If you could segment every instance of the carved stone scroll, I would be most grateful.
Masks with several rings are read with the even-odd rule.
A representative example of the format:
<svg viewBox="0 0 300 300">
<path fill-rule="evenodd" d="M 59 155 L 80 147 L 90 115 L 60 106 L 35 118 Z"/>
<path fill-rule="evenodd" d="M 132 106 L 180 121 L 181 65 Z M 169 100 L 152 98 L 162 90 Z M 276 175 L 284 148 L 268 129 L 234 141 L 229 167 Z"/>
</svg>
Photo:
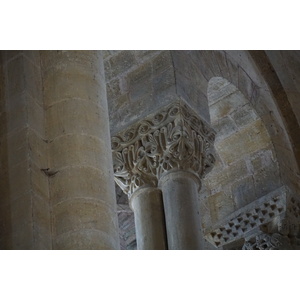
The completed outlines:
<svg viewBox="0 0 300 300">
<path fill-rule="evenodd" d="M 187 170 L 194 173 L 200 178 L 206 174 L 212 167 L 215 161 L 213 151 L 213 144 L 215 137 L 215 132 L 211 129 L 209 125 L 199 118 L 195 112 L 183 102 L 177 102 L 163 108 L 158 112 L 149 116 L 133 125 L 112 138 L 112 147 L 115 179 L 116 183 L 121 187 L 124 192 L 130 196 L 136 189 L 142 186 L 156 186 L 159 179 L 162 175 L 171 170 Z"/>
</svg>

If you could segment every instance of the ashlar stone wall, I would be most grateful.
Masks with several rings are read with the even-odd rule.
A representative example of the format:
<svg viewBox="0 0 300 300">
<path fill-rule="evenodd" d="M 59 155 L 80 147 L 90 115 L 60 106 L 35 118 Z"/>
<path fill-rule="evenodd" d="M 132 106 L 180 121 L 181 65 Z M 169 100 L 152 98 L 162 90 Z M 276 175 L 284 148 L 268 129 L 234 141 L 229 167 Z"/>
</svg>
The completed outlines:
<svg viewBox="0 0 300 300">
<path fill-rule="evenodd" d="M 203 187 L 200 193 L 200 202 L 203 206 L 203 227 L 206 228 L 268 193 L 279 187 L 282 183 L 275 152 L 269 135 L 262 121 L 257 114 L 250 103 L 242 93 L 232 84 L 223 78 L 219 77 L 211 78 L 208 89 L 208 97 L 211 116 L 211 123 L 216 132 L 215 149 L 216 147 L 216 163 L 212 171 L 207 175 L 203 181 Z"/>
</svg>

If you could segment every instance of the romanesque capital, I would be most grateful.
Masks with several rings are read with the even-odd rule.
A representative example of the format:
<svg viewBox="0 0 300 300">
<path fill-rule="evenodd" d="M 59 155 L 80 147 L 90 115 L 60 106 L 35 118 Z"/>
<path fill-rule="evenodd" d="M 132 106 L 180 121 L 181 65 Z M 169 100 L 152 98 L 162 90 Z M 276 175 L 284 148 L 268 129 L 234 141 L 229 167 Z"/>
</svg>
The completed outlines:
<svg viewBox="0 0 300 300">
<path fill-rule="evenodd" d="M 165 173 L 175 170 L 186 170 L 195 174 L 201 179 L 211 169 L 215 161 L 213 144 L 215 137 L 215 131 L 205 122 L 189 107 L 184 103 L 179 101 L 163 108 L 159 111 L 134 124 L 128 128 L 112 138 L 112 146 L 114 170 L 115 181 L 129 197 L 137 188 L 145 186 L 157 186 L 158 181 Z"/>
</svg>

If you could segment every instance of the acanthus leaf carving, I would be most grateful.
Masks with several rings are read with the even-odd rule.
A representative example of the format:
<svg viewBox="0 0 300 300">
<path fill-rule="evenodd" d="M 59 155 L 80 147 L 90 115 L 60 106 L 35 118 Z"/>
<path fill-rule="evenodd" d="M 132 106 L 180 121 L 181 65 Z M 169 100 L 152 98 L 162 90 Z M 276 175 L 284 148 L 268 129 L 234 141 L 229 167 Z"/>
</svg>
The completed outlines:
<svg viewBox="0 0 300 300">
<path fill-rule="evenodd" d="M 144 185 L 149 185 L 156 186 L 159 179 L 165 172 L 178 169 L 188 170 L 196 174 L 201 178 L 210 170 L 215 162 L 213 144 L 215 136 L 215 132 L 186 105 L 180 102 L 177 102 L 164 108 L 159 112 L 133 125 L 129 128 L 116 136 L 112 137 L 112 146 L 114 165 L 114 170 L 115 180 L 125 193 L 130 195 L 138 188 Z"/>
</svg>

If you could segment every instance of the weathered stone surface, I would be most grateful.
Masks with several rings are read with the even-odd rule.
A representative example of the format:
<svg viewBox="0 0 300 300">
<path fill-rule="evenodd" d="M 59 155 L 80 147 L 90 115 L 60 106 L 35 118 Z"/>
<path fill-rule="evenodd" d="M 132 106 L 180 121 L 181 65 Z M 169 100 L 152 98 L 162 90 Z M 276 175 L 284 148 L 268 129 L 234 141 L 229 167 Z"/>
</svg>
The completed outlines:
<svg viewBox="0 0 300 300">
<path fill-rule="evenodd" d="M 0 249 L 63 249 L 72 248 L 101 249 L 116 248 L 117 235 L 79 228 L 74 211 L 69 207 L 65 207 L 66 214 L 61 213 L 57 228 L 69 230 L 73 225 L 79 230 L 62 232 L 52 240 L 52 204 L 57 205 L 78 199 L 103 203 L 108 199 L 113 199 L 114 183 L 108 179 L 112 176 L 108 121 L 106 111 L 108 103 L 111 130 L 113 134 L 130 126 L 157 110 L 177 100 L 187 101 L 204 118 L 209 121 L 208 111 L 210 110 L 212 125 L 217 132 L 215 168 L 202 179 L 202 189 L 199 194 L 200 208 L 200 223 L 205 230 L 225 218 L 231 213 L 254 203 L 284 183 L 296 194 L 300 194 L 299 168 L 300 164 L 299 131 L 300 110 L 299 100 L 299 53 L 295 51 L 134 51 L 109 50 L 103 51 L 103 60 L 98 51 L 25 51 L 19 50 L 0 52 L 0 208 Z M 243 248 L 260 249 L 297 249 L 299 233 L 297 211 L 291 205 L 284 216 L 278 216 L 266 224 L 259 225 L 256 232 L 223 245 L 225 249 L 239 249 Z M 121 248 L 136 249 L 133 213 L 122 206 L 119 210 Z M 81 211 L 78 207 L 78 218 L 83 219 L 98 213 L 90 208 Z M 100 180 L 107 180 L 107 185 L 100 190 Z M 104 66 L 106 74 L 97 71 Z M 113 211 L 113 204 L 107 206 Z M 97 218 L 96 225 L 102 223 Z M 112 241 L 108 235 L 114 236 Z M 124 201 L 124 194 L 120 201 Z"/>
<path fill-rule="evenodd" d="M 112 56 L 109 61 L 111 70 L 111 76 L 112 78 L 126 71 L 131 68 L 134 63 L 135 63 L 135 59 L 134 54 L 130 51 L 121 51 L 116 55 Z"/>
<path fill-rule="evenodd" d="M 48 168 L 42 170 L 49 179 L 51 200 L 55 221 L 52 228 L 55 233 L 53 237 L 54 249 L 119 249 L 115 196 L 112 173 L 112 160 L 109 146 L 110 142 L 106 95 L 102 57 L 99 51 L 78 52 L 72 51 L 66 53 L 45 53 L 41 59 L 45 67 L 44 78 L 44 86 L 47 128 L 48 148 L 50 157 Z M 117 58 L 111 57 L 110 62 L 116 65 L 120 64 L 119 69 L 124 67 L 122 55 Z"/>
<path fill-rule="evenodd" d="M 207 229 L 206 234 L 206 238 L 216 246 L 219 247 L 225 244 L 227 244 L 247 236 L 252 236 L 252 235 L 260 232 L 260 226 L 268 223 L 278 216 L 284 215 L 290 202 L 290 197 L 289 190 L 284 186 L 247 205 L 215 224 L 212 229 Z"/>
<path fill-rule="evenodd" d="M 241 130 L 235 135 L 229 137 L 225 139 L 216 145 L 216 149 L 218 150 L 220 156 L 223 161 L 229 164 L 241 157 L 243 157 L 261 148 L 261 149 L 266 148 L 270 146 L 270 139 L 265 128 L 260 120 L 254 122 L 253 126 L 249 126 L 246 128 Z M 235 150 L 236 151 L 232 151 L 232 145 L 236 145 Z"/>
<path fill-rule="evenodd" d="M 223 192 L 219 192 L 217 193 L 212 195 L 208 197 L 208 201 L 210 208 L 211 218 L 211 222 L 214 223 L 224 218 L 236 210 L 236 206 L 232 198 L 227 194 Z"/>
</svg>

